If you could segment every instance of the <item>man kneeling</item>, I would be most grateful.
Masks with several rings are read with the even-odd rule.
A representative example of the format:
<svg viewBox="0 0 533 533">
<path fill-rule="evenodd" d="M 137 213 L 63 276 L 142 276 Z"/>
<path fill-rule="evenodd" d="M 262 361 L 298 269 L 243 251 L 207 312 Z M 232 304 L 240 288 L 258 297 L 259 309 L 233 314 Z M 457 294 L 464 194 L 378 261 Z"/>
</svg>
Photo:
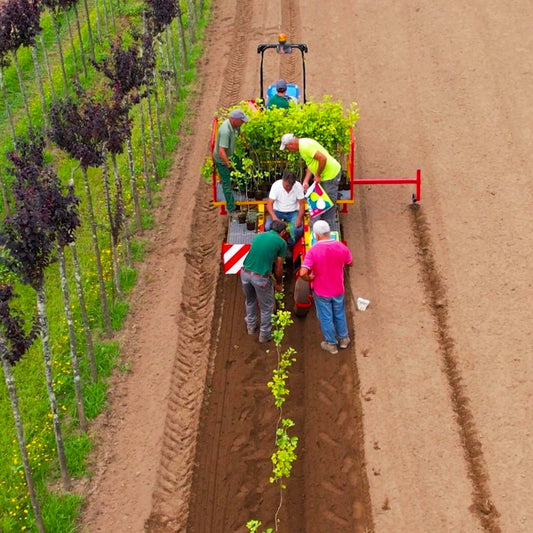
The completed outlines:
<svg viewBox="0 0 533 533">
<path fill-rule="evenodd" d="M 302 237 L 304 230 L 303 222 L 305 209 L 305 197 L 301 183 L 297 182 L 295 173 L 291 172 L 285 172 L 282 178 L 274 182 L 269 193 L 269 197 L 266 206 L 267 211 L 269 215 L 265 224 L 265 231 L 269 230 L 274 219 L 290 223 L 290 236 L 287 241 L 288 245 L 292 246 Z"/>
</svg>

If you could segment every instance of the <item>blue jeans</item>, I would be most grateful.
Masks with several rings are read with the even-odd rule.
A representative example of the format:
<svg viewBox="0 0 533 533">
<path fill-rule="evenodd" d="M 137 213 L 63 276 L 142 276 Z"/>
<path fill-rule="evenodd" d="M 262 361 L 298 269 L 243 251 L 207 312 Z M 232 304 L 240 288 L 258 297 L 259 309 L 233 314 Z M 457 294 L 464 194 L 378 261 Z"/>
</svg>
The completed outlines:
<svg viewBox="0 0 533 533">
<path fill-rule="evenodd" d="M 272 315 L 274 312 L 275 303 L 273 282 L 271 276 L 265 277 L 255 274 L 241 268 L 240 274 L 243 292 L 245 296 L 245 306 L 246 312 L 245 321 L 248 327 L 253 328 L 257 325 L 257 308 L 259 304 L 260 316 L 260 335 L 266 337 L 271 336 L 272 326 Z"/>
<path fill-rule="evenodd" d="M 346 318 L 345 307 L 345 299 L 344 294 L 336 297 L 330 298 L 323 297 L 313 293 L 314 302 L 318 319 L 320 323 L 322 333 L 325 341 L 331 344 L 337 344 L 337 339 L 347 338 L 349 335 Z"/>
<path fill-rule="evenodd" d="M 281 220 L 287 222 L 291 223 L 291 234 L 287 241 L 288 245 L 292 246 L 303 236 L 304 230 L 303 221 L 301 227 L 296 227 L 295 223 L 298 216 L 298 211 L 284 212 L 274 210 L 275 215 Z M 272 223 L 273 219 L 269 216 L 265 223 L 265 231 L 269 231 Z M 292 235 L 292 230 L 294 230 L 294 235 Z"/>
</svg>

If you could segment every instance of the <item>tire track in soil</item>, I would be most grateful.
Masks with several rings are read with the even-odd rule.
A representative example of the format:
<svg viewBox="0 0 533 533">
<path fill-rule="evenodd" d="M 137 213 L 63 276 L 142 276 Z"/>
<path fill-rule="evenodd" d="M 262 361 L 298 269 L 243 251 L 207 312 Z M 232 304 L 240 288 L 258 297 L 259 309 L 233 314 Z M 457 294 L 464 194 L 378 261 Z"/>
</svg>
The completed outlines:
<svg viewBox="0 0 533 533">
<path fill-rule="evenodd" d="M 299 43 L 301 38 L 300 33 L 301 23 L 299 17 L 299 4 L 297 0 L 281 0 L 281 16 L 282 24 L 280 29 L 286 34 L 289 42 L 295 42 Z M 296 53 L 291 54 L 288 61 L 280 61 L 280 77 L 289 81 L 301 79 L 300 52 Z"/>
<path fill-rule="evenodd" d="M 488 472 L 482 449 L 481 443 L 472 412 L 469 407 L 469 401 L 458 364 L 454 349 L 455 342 L 449 331 L 446 291 L 434 258 L 429 224 L 422 208 L 418 203 L 411 207 L 412 217 L 412 227 L 418 250 L 418 255 L 424 282 L 425 289 L 437 327 L 437 337 L 445 373 L 450 388 L 452 405 L 456 418 L 467 465 L 467 470 L 473 489 L 473 502 L 470 509 L 478 518 L 484 530 L 494 533 L 501 533 L 499 522 L 499 514 L 492 501 Z"/>
<path fill-rule="evenodd" d="M 186 523 L 189 512 L 190 484 L 193 474 L 197 434 L 190 428 L 197 428 L 199 423 L 194 406 L 202 403 L 204 390 L 191 386 L 188 378 L 201 366 L 199 362 L 202 358 L 209 359 L 210 352 L 206 352 L 206 339 L 212 339 L 212 317 L 220 272 L 220 261 L 218 261 L 219 276 L 213 276 L 212 258 L 220 258 L 220 242 L 213 238 L 213 230 L 219 222 L 219 212 L 206 203 L 206 188 L 201 186 L 196 193 L 192 227 L 195 233 L 195 245 L 185 254 L 187 263 L 182 298 L 182 304 L 176 322 L 181 334 L 179 339 L 170 386 L 166 420 L 161 451 L 161 459 L 156 486 L 154 490 L 152 511 L 145 524 L 145 530 L 153 533 L 182 531 L 182 524 Z M 224 72 L 219 107 L 227 107 L 238 101 L 245 62 L 244 53 L 240 44 L 245 34 L 239 28 L 247 28 L 247 21 L 251 18 L 252 2 L 239 2 L 235 9 L 234 30 L 229 63 Z M 184 456 L 190 456 L 189 466 L 184 476 L 182 465 Z M 181 456 L 179 463 L 175 459 Z M 184 411 L 189 415 L 183 417 Z"/>
<path fill-rule="evenodd" d="M 305 377 L 305 439 L 302 444 L 305 475 L 304 493 L 305 517 L 305 531 L 320 533 L 369 533 L 374 529 L 368 481 L 365 467 L 361 396 L 355 355 L 356 351 L 356 334 L 352 335 L 352 343 L 348 350 L 339 350 L 339 355 L 331 356 L 320 350 L 321 335 L 320 326 L 313 311 L 294 328 L 293 335 L 305 339 L 299 355 L 302 359 Z M 348 323 L 353 325 L 353 308 L 348 298 L 346 302 Z"/>
<path fill-rule="evenodd" d="M 187 487 L 192 475 L 196 434 L 190 429 L 199 426 L 194 404 L 201 405 L 203 390 L 194 386 L 194 382 L 190 379 L 201 366 L 200 361 L 207 357 L 204 339 L 209 338 L 211 328 L 209 315 L 214 305 L 214 295 L 216 291 L 216 278 L 212 273 L 212 258 L 218 255 L 218 243 L 209 241 L 209 237 L 217 220 L 217 214 L 205 206 L 205 190 L 201 190 L 196 194 L 193 226 L 198 237 L 195 247 L 185 254 L 186 260 L 185 282 L 182 294 L 182 304 L 176 319 L 176 326 L 180 332 L 168 396 L 167 413 L 161 449 L 161 459 L 156 486 L 154 490 L 152 512 L 145 525 L 145 530 L 152 532 L 179 531 L 179 524 L 188 511 L 188 501 L 180 495 Z M 189 466 L 184 474 L 182 466 L 184 456 L 190 456 Z M 175 461 L 180 458 L 179 464 Z"/>
<path fill-rule="evenodd" d="M 227 404 L 227 389 L 225 385 L 221 389 L 221 397 L 211 403 L 210 398 L 214 392 L 209 384 L 211 380 L 208 376 L 208 385 L 205 392 L 204 403 L 202 407 L 202 421 L 205 420 L 205 410 L 211 408 L 215 414 L 213 423 L 206 427 L 204 422 L 200 426 L 199 438 L 209 436 L 208 441 L 216 445 L 207 447 L 209 457 L 207 461 L 210 467 L 203 478 L 201 483 L 196 483 L 197 487 L 193 492 L 193 501 L 198 500 L 197 491 L 202 494 L 202 501 L 209 502 L 214 502 L 218 499 L 217 492 L 221 478 L 224 479 L 224 473 L 219 467 L 221 459 L 221 448 L 220 443 L 222 439 L 224 414 Z M 213 337 L 211 343 L 212 353 L 216 354 L 214 371 L 219 375 L 223 375 L 224 384 L 229 385 L 228 376 L 228 371 L 231 367 L 233 362 L 230 355 L 232 350 L 231 343 L 232 339 L 230 335 Z M 218 325 L 216 331 L 220 330 L 222 316 L 228 317 L 229 322 L 224 325 L 229 331 L 233 331 L 235 327 L 233 319 L 236 315 L 235 310 L 236 298 L 230 299 L 225 298 L 224 284 L 219 282 L 217 295 L 221 304 L 217 309 L 217 315 L 214 320 Z M 202 520 L 204 527 L 197 531 L 217 531 L 216 521 L 224 523 L 224 516 L 220 517 L 215 511 L 215 505 L 202 507 Z M 223 504 L 222 509 L 226 509 Z"/>
<path fill-rule="evenodd" d="M 252 19 L 253 9 L 253 4 L 249 1 L 238 0 L 236 8 L 234 23 L 233 25 L 234 31 L 232 38 L 232 44 L 230 47 L 229 62 L 224 72 L 221 98 L 219 102 L 219 107 L 228 107 L 237 103 L 240 99 L 243 74 L 246 63 L 245 53 L 247 48 L 241 44 L 245 41 L 246 31 L 240 29 L 248 27 L 248 21 Z"/>
</svg>

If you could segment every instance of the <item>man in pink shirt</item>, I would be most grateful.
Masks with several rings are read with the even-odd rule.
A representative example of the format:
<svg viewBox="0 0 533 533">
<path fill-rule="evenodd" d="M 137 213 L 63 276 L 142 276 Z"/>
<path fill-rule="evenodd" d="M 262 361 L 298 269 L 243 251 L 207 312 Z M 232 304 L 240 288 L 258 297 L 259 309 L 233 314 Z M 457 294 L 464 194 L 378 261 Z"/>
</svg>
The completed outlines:
<svg viewBox="0 0 533 533">
<path fill-rule="evenodd" d="M 311 283 L 314 301 L 324 340 L 321 344 L 322 349 L 333 354 L 338 353 L 338 347 L 347 348 L 350 342 L 345 310 L 344 265 L 351 267 L 352 263 L 352 254 L 345 244 L 330 237 L 330 226 L 325 220 L 317 220 L 312 227 L 317 241 L 308 251 L 301 266 L 299 274 L 302 279 Z"/>
</svg>

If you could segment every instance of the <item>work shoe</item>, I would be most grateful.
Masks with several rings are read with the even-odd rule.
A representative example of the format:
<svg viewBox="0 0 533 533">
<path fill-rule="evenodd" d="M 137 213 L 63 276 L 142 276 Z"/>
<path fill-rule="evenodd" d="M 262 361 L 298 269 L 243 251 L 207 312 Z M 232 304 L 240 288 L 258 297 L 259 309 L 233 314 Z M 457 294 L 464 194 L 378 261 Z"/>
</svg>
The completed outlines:
<svg viewBox="0 0 533 533">
<path fill-rule="evenodd" d="M 321 345 L 322 350 L 326 351 L 332 354 L 337 354 L 338 352 L 337 345 L 335 344 L 331 344 L 325 341 L 323 341 L 322 340 Z"/>
<path fill-rule="evenodd" d="M 248 335 L 253 335 L 255 332 L 257 328 L 257 326 L 248 326 L 247 324 L 247 331 Z"/>
<path fill-rule="evenodd" d="M 345 349 L 349 346 L 350 342 L 350 338 L 348 337 L 344 337 L 346 338 L 341 338 L 339 341 L 339 348 L 344 349 Z"/>
<path fill-rule="evenodd" d="M 272 339 L 272 335 L 259 335 L 259 343 L 264 344 L 270 342 Z"/>
</svg>

